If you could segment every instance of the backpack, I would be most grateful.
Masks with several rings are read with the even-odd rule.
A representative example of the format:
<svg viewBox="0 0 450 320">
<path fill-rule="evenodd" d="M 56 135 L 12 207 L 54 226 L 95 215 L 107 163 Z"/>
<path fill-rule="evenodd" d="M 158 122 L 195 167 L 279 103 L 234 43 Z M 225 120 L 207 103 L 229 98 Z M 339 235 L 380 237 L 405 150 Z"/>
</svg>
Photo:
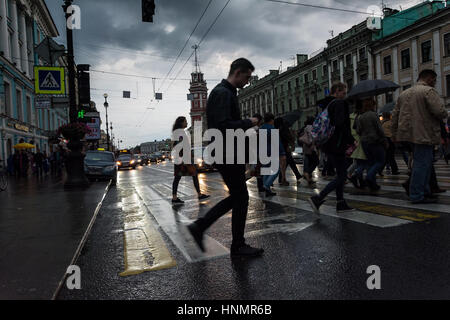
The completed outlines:
<svg viewBox="0 0 450 320">
<path fill-rule="evenodd" d="M 313 141 L 316 146 L 321 146 L 325 144 L 331 137 L 334 133 L 335 127 L 331 125 L 331 121 L 330 121 L 328 109 L 330 105 L 335 101 L 333 100 L 316 118 L 313 124 L 313 128 L 311 133 Z"/>
</svg>

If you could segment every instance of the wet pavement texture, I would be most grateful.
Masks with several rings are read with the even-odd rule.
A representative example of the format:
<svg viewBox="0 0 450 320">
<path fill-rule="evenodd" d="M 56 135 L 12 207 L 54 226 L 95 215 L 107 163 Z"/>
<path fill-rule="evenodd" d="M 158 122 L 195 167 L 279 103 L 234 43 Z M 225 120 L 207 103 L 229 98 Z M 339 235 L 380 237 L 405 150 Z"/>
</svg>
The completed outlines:
<svg viewBox="0 0 450 320">
<path fill-rule="evenodd" d="M 53 177 L 49 175 L 41 178 L 34 176 L 18 179 L 10 178 L 8 188 L 5 192 L 0 192 L 0 286 L 0 299 L 51 299 L 72 259 L 98 204 L 104 195 L 108 182 L 95 182 L 86 190 L 64 190 L 65 177 Z"/>
<path fill-rule="evenodd" d="M 173 207 L 170 201 L 174 166 L 170 162 L 131 170 L 120 171 L 118 185 L 108 193 L 90 236 L 77 263 L 81 270 L 81 290 L 62 289 L 57 299 L 138 299 L 163 300 L 262 299 L 266 300 L 319 299 L 450 299 L 450 258 L 449 209 L 450 192 L 439 195 L 440 204 L 416 206 L 409 202 L 400 185 L 406 178 L 406 174 L 395 176 L 387 174 L 378 180 L 383 189 L 375 194 L 354 189 L 350 183 L 346 185 L 345 196 L 358 211 L 336 214 L 334 193 L 328 197 L 319 219 L 314 215 L 306 199 L 317 190 L 309 189 L 302 181 L 298 184 L 288 168 L 290 186 L 284 187 L 274 184 L 277 196 L 268 198 L 257 192 L 255 179 L 248 181 L 250 201 L 246 230 L 246 239 L 249 244 L 265 248 L 264 256 L 253 259 L 231 259 L 228 252 L 231 241 L 231 213 L 224 215 L 206 232 L 208 255 L 202 255 L 186 235 L 185 225 L 205 213 L 227 194 L 219 174 L 214 172 L 199 175 L 202 192 L 212 195 L 210 199 L 199 203 L 190 177 L 182 178 L 178 195 L 186 204 Z M 144 272 L 144 268 L 158 262 L 160 252 L 166 249 L 177 264 L 165 269 Z M 381 272 L 381 290 L 368 290 L 368 266 L 377 265 Z M 142 273 L 125 276 L 119 275 L 131 264 L 130 257 L 137 252 L 142 252 Z M 440 186 L 448 190 L 450 186 L 450 167 L 438 161 L 436 168 Z M 153 246 L 149 236 L 156 233 L 163 238 L 165 248 Z M 138 222 L 144 216 L 149 227 L 145 233 L 143 227 L 137 231 L 129 226 Z M 319 190 L 330 180 L 317 176 Z M 406 173 L 406 168 L 401 165 L 401 172 Z"/>
</svg>

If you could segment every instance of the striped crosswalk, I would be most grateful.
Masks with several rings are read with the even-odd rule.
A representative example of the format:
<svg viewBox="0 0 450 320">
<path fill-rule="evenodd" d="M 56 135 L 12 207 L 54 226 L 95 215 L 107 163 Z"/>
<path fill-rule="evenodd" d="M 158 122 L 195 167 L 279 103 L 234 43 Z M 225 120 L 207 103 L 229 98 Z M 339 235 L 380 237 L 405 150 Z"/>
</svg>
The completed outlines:
<svg viewBox="0 0 450 320">
<path fill-rule="evenodd" d="M 201 189 L 213 196 L 203 203 L 199 204 L 191 179 L 183 179 L 179 186 L 178 193 L 187 203 L 182 207 L 174 208 L 171 203 L 173 168 L 171 164 L 143 167 L 141 181 L 137 183 L 136 176 L 129 180 L 121 180 L 118 187 L 126 189 L 132 188 L 141 205 L 154 223 L 153 229 L 164 233 L 187 261 L 191 263 L 226 256 L 229 252 L 222 239 L 215 239 L 213 235 L 205 235 L 205 246 L 208 250 L 204 254 L 199 251 L 186 229 L 186 225 L 193 221 L 197 216 L 204 213 L 227 195 L 227 190 L 218 173 L 207 174 L 201 178 Z M 377 179 L 382 189 L 374 194 L 356 189 L 349 183 L 345 188 L 345 198 L 357 211 L 336 214 L 334 194 L 330 194 L 327 201 L 321 208 L 321 216 L 333 219 L 345 220 L 378 228 L 393 228 L 414 223 L 437 219 L 442 215 L 450 213 L 450 193 L 439 194 L 439 203 L 423 205 L 412 204 L 405 195 L 400 183 L 407 179 L 407 174 L 393 176 L 388 174 Z M 318 191 L 297 183 L 292 175 L 289 179 L 290 186 L 282 187 L 275 183 L 274 190 L 278 196 L 265 198 L 264 194 L 258 193 L 255 178 L 247 182 L 250 196 L 250 203 L 245 237 L 249 238 L 265 236 L 272 234 L 283 234 L 292 235 L 314 226 L 318 221 L 306 199 Z M 450 167 L 443 162 L 438 162 L 435 166 L 440 188 L 450 189 Z M 167 248 L 157 239 L 158 245 L 146 247 L 159 248 L 165 253 L 152 252 L 153 257 L 164 257 L 168 259 L 162 267 L 170 267 L 174 265 Z M 323 189 L 329 180 L 316 176 L 318 189 Z M 131 231 L 125 239 L 140 239 L 148 242 L 148 237 L 136 236 Z M 231 214 L 223 216 L 224 223 L 231 223 Z M 406 173 L 406 168 L 400 164 L 401 173 Z M 143 271 L 154 270 L 150 266 L 146 266 Z M 134 269 L 130 274 L 137 273 Z"/>
</svg>

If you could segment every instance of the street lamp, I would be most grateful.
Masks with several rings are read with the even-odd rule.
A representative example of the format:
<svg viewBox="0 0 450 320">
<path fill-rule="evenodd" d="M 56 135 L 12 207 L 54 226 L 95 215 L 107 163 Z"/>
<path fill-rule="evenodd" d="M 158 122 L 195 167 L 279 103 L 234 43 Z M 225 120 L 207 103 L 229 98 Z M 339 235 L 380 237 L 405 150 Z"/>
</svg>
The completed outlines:
<svg viewBox="0 0 450 320">
<path fill-rule="evenodd" d="M 107 150 L 110 151 L 109 144 L 109 136 L 108 119 L 108 115 L 107 110 L 109 106 L 109 104 L 107 102 L 108 94 L 106 93 L 102 96 L 104 96 L 105 100 L 104 106 L 106 111 L 106 122 L 107 138 Z"/>
</svg>

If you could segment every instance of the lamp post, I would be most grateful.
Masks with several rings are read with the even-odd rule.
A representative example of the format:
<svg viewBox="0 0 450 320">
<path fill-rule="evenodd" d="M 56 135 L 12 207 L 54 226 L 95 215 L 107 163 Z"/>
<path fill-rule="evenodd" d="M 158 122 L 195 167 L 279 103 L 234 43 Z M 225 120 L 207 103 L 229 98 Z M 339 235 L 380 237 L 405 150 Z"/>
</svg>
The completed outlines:
<svg viewBox="0 0 450 320">
<path fill-rule="evenodd" d="M 109 136 L 108 119 L 108 115 L 107 110 L 109 106 L 109 105 L 107 101 L 108 94 L 106 92 L 104 95 L 105 101 L 104 105 L 106 112 L 106 122 L 107 138 L 107 150 L 110 151 L 109 142 Z"/>
<path fill-rule="evenodd" d="M 113 129 L 112 122 L 110 123 L 111 137 L 111 141 L 112 151 L 114 151 L 114 140 Z"/>
<path fill-rule="evenodd" d="M 78 113 L 76 102 L 75 79 L 75 64 L 74 59 L 73 38 L 73 34 L 72 29 L 67 26 L 66 25 L 67 43 L 67 49 L 68 53 L 67 56 L 68 64 L 68 68 L 69 78 L 68 76 L 69 84 L 69 102 L 70 100 L 69 109 L 69 115 L 70 123 L 74 123 L 77 122 L 77 111 Z M 66 21 L 70 18 L 70 14 L 66 11 L 72 4 L 73 0 L 65 0 L 63 7 L 65 13 Z"/>
</svg>

